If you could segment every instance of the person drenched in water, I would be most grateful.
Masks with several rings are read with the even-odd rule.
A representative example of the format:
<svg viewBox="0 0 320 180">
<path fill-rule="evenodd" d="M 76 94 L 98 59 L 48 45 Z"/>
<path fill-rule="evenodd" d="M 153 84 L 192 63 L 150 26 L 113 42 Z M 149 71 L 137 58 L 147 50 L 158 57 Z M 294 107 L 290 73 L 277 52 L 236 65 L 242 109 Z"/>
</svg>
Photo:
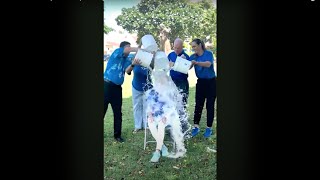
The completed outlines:
<svg viewBox="0 0 320 180">
<path fill-rule="evenodd" d="M 154 81 L 153 85 L 155 86 L 147 92 L 147 118 L 148 126 L 152 135 L 156 141 L 156 151 L 154 152 L 152 157 L 150 161 L 153 162 L 158 162 L 160 158 L 161 154 L 163 156 L 169 156 L 168 149 L 163 143 L 165 134 L 165 127 L 168 126 L 169 122 L 170 119 L 167 118 L 164 113 L 165 109 L 168 108 L 168 104 L 163 96 L 164 95 L 160 92 L 164 92 L 165 85 L 168 83 L 168 78 L 165 74 L 157 72 L 153 73 Z"/>
<path fill-rule="evenodd" d="M 172 89 L 172 81 L 169 75 L 168 71 L 162 70 L 155 70 L 152 72 L 153 82 L 153 88 L 146 92 L 147 97 L 146 102 L 147 100 L 147 120 L 148 126 L 152 135 L 156 141 L 156 149 L 150 161 L 153 162 L 158 162 L 161 156 L 169 156 L 168 149 L 163 143 L 165 134 L 165 128 L 170 125 L 171 127 L 171 132 L 173 136 L 175 143 L 177 143 L 177 147 L 185 151 L 183 143 L 183 136 L 181 132 L 181 128 L 180 123 L 178 112 L 176 108 L 177 96 L 179 93 L 176 89 Z"/>
</svg>

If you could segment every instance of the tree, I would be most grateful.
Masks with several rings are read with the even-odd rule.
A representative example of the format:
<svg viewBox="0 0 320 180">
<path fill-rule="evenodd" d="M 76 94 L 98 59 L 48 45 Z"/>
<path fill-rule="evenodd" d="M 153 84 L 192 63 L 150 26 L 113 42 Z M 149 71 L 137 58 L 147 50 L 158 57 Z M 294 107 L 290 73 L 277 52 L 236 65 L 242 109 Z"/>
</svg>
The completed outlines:
<svg viewBox="0 0 320 180">
<path fill-rule="evenodd" d="M 216 13 L 212 6 L 206 6 L 204 10 L 205 3 L 191 3 L 186 0 L 141 0 L 139 4 L 131 8 L 123 8 L 121 14 L 116 19 L 117 24 L 130 33 L 137 33 L 139 39 L 146 34 L 152 34 L 159 45 L 160 43 L 160 49 L 164 50 L 166 43 L 173 44 L 174 39 L 178 37 L 184 39 L 188 37 L 198 37 L 206 41 L 207 40 L 202 38 L 208 36 L 216 32 L 211 28 L 215 28 L 214 22 L 215 15 L 210 15 L 210 13 Z"/>
<path fill-rule="evenodd" d="M 199 31 L 194 31 L 196 32 L 192 33 L 192 37 L 196 37 L 203 40 L 205 43 L 208 42 L 213 45 L 212 51 L 215 52 L 216 48 L 216 32 L 217 26 L 216 28 L 217 22 L 216 13 L 216 9 L 214 6 L 212 1 L 208 0 L 203 0 L 198 3 L 193 3 L 194 5 L 203 10 L 202 13 L 203 18 L 200 24 Z"/>
<path fill-rule="evenodd" d="M 112 31 L 114 30 L 106 25 L 104 25 L 104 33 L 107 34 Z"/>
</svg>

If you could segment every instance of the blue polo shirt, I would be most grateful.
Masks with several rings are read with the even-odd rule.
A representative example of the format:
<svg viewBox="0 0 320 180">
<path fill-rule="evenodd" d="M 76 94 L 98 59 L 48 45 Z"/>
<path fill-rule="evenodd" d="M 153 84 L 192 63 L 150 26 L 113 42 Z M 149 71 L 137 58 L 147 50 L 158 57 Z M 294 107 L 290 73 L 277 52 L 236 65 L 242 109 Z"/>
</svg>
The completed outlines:
<svg viewBox="0 0 320 180">
<path fill-rule="evenodd" d="M 211 62 L 211 66 L 209 67 L 204 67 L 196 65 L 194 66 L 195 70 L 195 71 L 197 78 L 204 79 L 210 79 L 216 77 L 213 66 L 214 59 L 213 54 L 211 51 L 205 50 L 203 54 L 200 56 L 195 55 L 197 54 L 193 54 L 190 56 L 190 60 L 194 60 L 198 62 L 202 62 L 209 61 Z"/>
<path fill-rule="evenodd" d="M 136 90 L 141 91 L 147 91 L 145 90 L 149 89 L 149 85 L 147 85 L 148 69 L 148 68 L 143 67 L 139 65 L 135 65 L 133 69 L 134 77 L 133 75 L 132 85 Z"/>
<path fill-rule="evenodd" d="M 106 69 L 104 73 L 104 79 L 113 82 L 113 83 L 118 85 L 122 85 L 124 81 L 125 70 L 130 64 L 131 66 L 131 61 L 129 60 L 127 56 L 124 55 L 124 48 L 118 48 L 112 53 L 108 61 L 108 63 Z"/>
<path fill-rule="evenodd" d="M 187 80 L 188 76 L 188 74 L 181 73 L 173 70 L 170 70 L 170 76 L 171 76 L 173 80 Z M 169 53 L 168 57 L 169 61 L 175 62 L 177 57 L 177 55 L 173 50 L 173 52 Z M 181 56 L 183 53 L 184 55 L 186 58 L 186 59 L 190 61 L 190 57 L 183 51 L 179 54 L 178 55 L 179 56 Z"/>
</svg>

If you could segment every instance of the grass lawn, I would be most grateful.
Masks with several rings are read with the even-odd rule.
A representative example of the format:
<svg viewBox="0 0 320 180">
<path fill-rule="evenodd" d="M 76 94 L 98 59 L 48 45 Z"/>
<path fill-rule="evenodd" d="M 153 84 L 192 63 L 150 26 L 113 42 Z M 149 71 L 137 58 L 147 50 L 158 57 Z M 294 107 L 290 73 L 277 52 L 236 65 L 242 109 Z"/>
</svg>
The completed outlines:
<svg viewBox="0 0 320 180">
<path fill-rule="evenodd" d="M 111 107 L 109 107 L 104 122 L 104 172 L 105 180 L 113 179 L 117 180 L 124 179 L 166 179 L 170 180 L 177 179 L 197 179 L 212 180 L 216 179 L 216 153 L 207 152 L 206 147 L 216 147 L 216 137 L 214 136 L 208 139 L 203 138 L 202 134 L 206 125 L 206 112 L 205 107 L 202 114 L 202 118 L 200 122 L 201 132 L 199 135 L 194 138 L 187 140 L 185 143 L 187 151 L 186 157 L 175 159 L 161 157 L 160 163 L 156 164 L 149 163 L 152 153 L 155 149 L 155 143 L 148 143 L 146 150 L 143 149 L 144 135 L 144 131 L 141 131 L 136 134 L 131 134 L 134 126 L 132 107 L 131 87 L 132 75 L 130 76 L 126 75 L 124 84 L 122 85 L 123 91 L 123 102 L 122 111 L 123 115 L 122 132 L 122 137 L 126 139 L 125 143 L 116 143 L 113 138 L 113 113 Z M 189 121 L 193 125 L 193 115 L 195 100 L 195 88 L 196 78 L 194 74 L 194 70 L 191 70 L 189 76 L 190 89 L 189 94 L 189 106 L 188 111 L 190 116 Z M 214 124 L 216 127 L 216 118 Z"/>
</svg>

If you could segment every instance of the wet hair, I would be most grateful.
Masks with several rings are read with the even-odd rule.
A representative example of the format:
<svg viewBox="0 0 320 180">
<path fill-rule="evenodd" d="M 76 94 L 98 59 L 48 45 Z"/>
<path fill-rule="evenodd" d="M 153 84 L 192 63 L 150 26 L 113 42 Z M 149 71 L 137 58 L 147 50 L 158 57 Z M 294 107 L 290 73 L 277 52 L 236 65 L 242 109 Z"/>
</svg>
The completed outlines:
<svg viewBox="0 0 320 180">
<path fill-rule="evenodd" d="M 202 49 L 205 50 L 206 50 L 205 45 L 202 40 L 198 39 L 195 39 L 191 42 L 195 42 L 198 46 L 199 45 L 201 44 Z"/>
<path fill-rule="evenodd" d="M 120 43 L 120 48 L 121 48 L 127 45 L 131 45 L 129 42 L 125 41 L 124 41 Z"/>
</svg>

